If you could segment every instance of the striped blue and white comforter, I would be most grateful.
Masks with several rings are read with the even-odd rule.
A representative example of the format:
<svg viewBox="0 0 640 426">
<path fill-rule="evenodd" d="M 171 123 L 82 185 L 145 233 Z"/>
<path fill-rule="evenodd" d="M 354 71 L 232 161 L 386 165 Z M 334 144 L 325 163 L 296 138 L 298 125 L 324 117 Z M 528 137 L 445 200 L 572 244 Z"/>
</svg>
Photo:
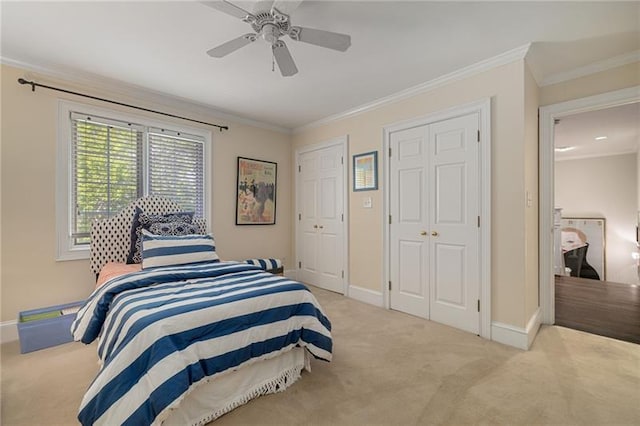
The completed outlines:
<svg viewBox="0 0 640 426">
<path fill-rule="evenodd" d="M 82 424 L 150 424 L 159 419 L 178 403 L 191 387 L 218 374 L 245 364 L 275 356 L 296 346 L 304 347 L 317 358 L 330 361 L 332 353 L 331 325 L 315 298 L 303 284 L 264 272 L 259 267 L 242 263 L 215 262 L 202 264 L 155 268 L 113 279 L 95 291 L 80 310 L 72 328 L 74 339 L 88 344 L 100 336 L 98 351 L 102 366 L 97 376 L 85 394 L 78 417 Z"/>
</svg>

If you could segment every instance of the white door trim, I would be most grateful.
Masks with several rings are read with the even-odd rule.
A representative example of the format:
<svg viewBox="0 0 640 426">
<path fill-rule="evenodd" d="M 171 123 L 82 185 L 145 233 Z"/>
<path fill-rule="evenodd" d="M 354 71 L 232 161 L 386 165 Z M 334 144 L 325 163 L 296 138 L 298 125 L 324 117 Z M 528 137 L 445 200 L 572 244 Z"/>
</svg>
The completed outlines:
<svg viewBox="0 0 640 426">
<path fill-rule="evenodd" d="M 542 324 L 555 324 L 555 289 L 553 263 L 553 233 L 554 193 L 554 133 L 553 128 L 555 119 L 578 113 L 603 109 L 640 101 L 640 85 L 629 88 L 541 107 L 539 113 L 539 156 L 540 160 L 539 171 L 540 201 L 539 206 L 539 270 L 540 301 L 542 312 Z"/>
<path fill-rule="evenodd" d="M 390 279 L 389 263 L 390 259 L 389 229 L 389 223 L 388 219 L 390 210 L 389 199 L 390 176 L 389 167 L 390 134 L 394 132 L 474 113 L 478 113 L 480 117 L 480 148 L 479 152 L 480 168 L 480 213 L 481 219 L 479 251 L 480 255 L 480 301 L 481 305 L 480 320 L 480 336 L 487 339 L 491 339 L 491 127 L 491 98 L 486 98 L 471 103 L 450 108 L 421 117 L 384 126 L 383 135 L 382 171 L 384 180 L 383 191 L 383 248 L 384 254 L 382 290 L 383 288 L 384 307 L 390 308 L 388 283 Z"/>
<path fill-rule="evenodd" d="M 300 223 L 298 219 L 300 212 L 300 203 L 301 199 L 299 191 L 300 187 L 299 177 L 300 155 L 309 152 L 333 146 L 341 146 L 342 150 L 343 166 L 343 208 L 344 220 L 342 221 L 343 243 L 344 262 L 343 293 L 346 297 L 348 295 L 349 281 L 349 235 L 348 231 L 349 215 L 349 200 L 348 171 L 349 167 L 348 158 L 348 135 L 344 135 L 338 137 L 314 144 L 310 145 L 306 145 L 295 150 L 294 186 L 296 200 L 295 205 L 294 219 L 295 223 L 295 262 L 294 267 L 297 275 L 298 267 L 301 257 L 300 252 L 301 248 L 300 235 Z"/>
</svg>

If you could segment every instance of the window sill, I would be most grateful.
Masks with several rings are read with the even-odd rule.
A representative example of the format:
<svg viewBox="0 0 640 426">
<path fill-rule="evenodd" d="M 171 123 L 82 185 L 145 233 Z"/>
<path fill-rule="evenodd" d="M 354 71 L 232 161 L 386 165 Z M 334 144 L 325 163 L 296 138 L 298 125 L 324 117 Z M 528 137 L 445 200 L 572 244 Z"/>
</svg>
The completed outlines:
<svg viewBox="0 0 640 426">
<path fill-rule="evenodd" d="M 89 259 L 90 255 L 89 247 L 83 247 L 81 248 L 76 248 L 66 249 L 59 250 L 56 257 L 56 261 L 63 261 L 82 260 Z"/>
</svg>

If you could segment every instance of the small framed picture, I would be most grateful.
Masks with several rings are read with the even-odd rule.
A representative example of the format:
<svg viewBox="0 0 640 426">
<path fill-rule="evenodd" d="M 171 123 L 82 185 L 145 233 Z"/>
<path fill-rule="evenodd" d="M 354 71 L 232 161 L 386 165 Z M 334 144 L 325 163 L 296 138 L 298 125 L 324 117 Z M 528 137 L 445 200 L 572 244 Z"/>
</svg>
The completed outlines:
<svg viewBox="0 0 640 426">
<path fill-rule="evenodd" d="M 276 209 L 276 193 L 277 171 L 277 163 L 252 159 L 248 158 L 238 157 L 236 211 L 236 225 L 275 225 Z"/>
<path fill-rule="evenodd" d="M 359 154 L 353 156 L 353 190 L 357 191 L 378 190 L 377 172 L 377 151 Z"/>
</svg>

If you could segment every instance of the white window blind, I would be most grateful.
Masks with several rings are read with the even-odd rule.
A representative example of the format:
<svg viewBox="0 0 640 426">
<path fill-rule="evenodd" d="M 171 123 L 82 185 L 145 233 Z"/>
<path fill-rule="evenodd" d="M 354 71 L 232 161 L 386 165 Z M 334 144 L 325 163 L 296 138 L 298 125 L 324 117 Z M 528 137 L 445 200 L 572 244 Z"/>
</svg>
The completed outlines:
<svg viewBox="0 0 640 426">
<path fill-rule="evenodd" d="M 118 213 L 134 200 L 144 195 L 156 195 L 168 198 L 180 205 L 185 211 L 194 211 L 197 216 L 203 217 L 205 212 L 204 191 L 205 179 L 204 138 L 184 133 L 71 112 L 71 205 L 70 232 L 73 246 L 89 244 L 90 225 L 93 220 L 110 217 Z"/>
<path fill-rule="evenodd" d="M 196 215 L 209 220 L 210 206 L 208 202 L 210 168 L 211 132 L 196 128 L 175 125 L 98 107 L 61 100 L 58 104 L 58 134 L 57 151 L 56 206 L 57 260 L 87 259 L 89 255 L 90 226 L 93 220 L 111 217 L 119 213 L 133 201 L 142 196 L 157 195 L 173 200 L 186 211 L 194 211 Z"/>
<path fill-rule="evenodd" d="M 150 128 L 148 135 L 148 160 L 149 164 L 148 175 L 149 193 L 155 195 L 166 197 L 174 201 L 187 211 L 194 211 L 197 216 L 204 216 L 204 139 L 200 137 L 162 129 Z"/>
<path fill-rule="evenodd" d="M 71 219 L 71 234 L 74 245 L 89 244 L 90 222 L 97 218 L 106 218 L 118 213 L 132 201 L 141 196 L 143 192 L 142 169 L 143 127 L 129 123 L 110 120 L 104 118 L 71 113 L 72 161 L 72 206 L 74 210 Z"/>
</svg>

